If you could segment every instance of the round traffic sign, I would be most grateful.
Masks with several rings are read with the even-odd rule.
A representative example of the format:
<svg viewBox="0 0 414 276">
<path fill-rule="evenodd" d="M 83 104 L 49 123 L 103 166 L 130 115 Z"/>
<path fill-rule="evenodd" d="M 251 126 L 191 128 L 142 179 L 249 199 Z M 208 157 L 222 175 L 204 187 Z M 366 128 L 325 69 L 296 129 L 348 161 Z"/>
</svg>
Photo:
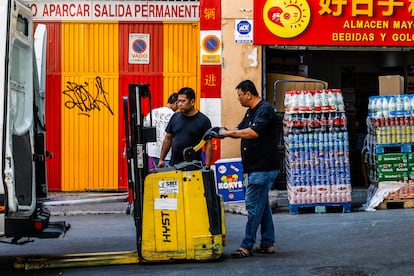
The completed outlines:
<svg viewBox="0 0 414 276">
<path fill-rule="evenodd" d="M 218 37 L 214 35 L 209 35 L 204 38 L 202 43 L 203 47 L 206 52 L 214 53 L 215 52 L 219 49 L 220 45 L 220 41 Z"/>
<path fill-rule="evenodd" d="M 145 40 L 141 39 L 135 39 L 137 40 L 133 41 L 132 46 L 133 50 L 138 53 L 142 53 L 146 51 L 147 47 L 147 44 Z"/>
</svg>

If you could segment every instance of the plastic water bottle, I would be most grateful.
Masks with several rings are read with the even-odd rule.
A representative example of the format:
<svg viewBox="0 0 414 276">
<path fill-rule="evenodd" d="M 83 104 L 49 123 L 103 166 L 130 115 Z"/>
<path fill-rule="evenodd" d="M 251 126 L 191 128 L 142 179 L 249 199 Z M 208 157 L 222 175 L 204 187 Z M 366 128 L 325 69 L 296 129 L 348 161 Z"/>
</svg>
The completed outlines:
<svg viewBox="0 0 414 276">
<path fill-rule="evenodd" d="M 403 109 L 404 111 L 404 105 L 403 100 L 401 96 L 396 96 L 396 109 L 397 117 L 399 117 L 403 116 L 404 112 Z"/>
<path fill-rule="evenodd" d="M 388 97 L 382 97 L 381 101 L 382 103 L 382 118 L 380 118 L 380 126 L 382 126 L 386 125 L 386 122 L 388 122 L 389 114 L 389 107 L 388 103 L 389 99 Z"/>
<path fill-rule="evenodd" d="M 305 112 L 306 110 L 305 95 L 303 90 L 301 91 L 297 91 L 298 100 L 299 112 Z"/>
<path fill-rule="evenodd" d="M 321 111 L 324 112 L 329 111 L 329 97 L 327 91 L 328 90 L 321 90 Z"/>
<path fill-rule="evenodd" d="M 296 92 L 297 91 L 292 91 L 291 98 L 291 113 L 295 113 L 299 111 L 299 98 Z"/>
<path fill-rule="evenodd" d="M 382 97 L 382 110 L 383 118 L 386 119 L 389 117 L 389 98 L 387 97 Z"/>
<path fill-rule="evenodd" d="M 284 102 L 284 106 L 285 112 L 286 114 L 290 114 L 293 113 L 293 106 L 292 106 L 294 99 L 294 91 L 288 91 L 285 93 Z"/>
<path fill-rule="evenodd" d="M 413 107 L 411 113 L 412 111 L 411 116 L 414 116 L 414 96 L 411 96 L 411 106 Z"/>
<path fill-rule="evenodd" d="M 338 107 L 337 108 L 337 104 L 336 93 L 332 90 L 328 90 L 328 99 L 329 111 L 336 111 Z"/>
<path fill-rule="evenodd" d="M 314 108 L 314 98 L 312 94 L 312 91 L 308 90 L 306 91 L 305 92 L 305 100 L 306 112 L 311 113 L 309 112 L 313 112 Z"/>
<path fill-rule="evenodd" d="M 368 106 L 368 116 L 370 117 L 374 117 L 374 103 L 373 105 L 374 101 L 374 97 L 369 97 Z"/>
<path fill-rule="evenodd" d="M 376 118 L 378 119 L 383 118 L 383 112 L 382 97 L 377 97 L 376 101 L 375 105 L 376 103 L 376 112 L 377 110 L 376 115 L 377 115 Z"/>
<path fill-rule="evenodd" d="M 322 93 L 321 90 L 316 90 L 314 94 L 314 111 L 317 112 L 321 112 L 322 97 Z"/>
<path fill-rule="evenodd" d="M 395 117 L 396 115 L 396 100 L 394 96 L 391 96 L 389 99 L 389 105 L 388 103 L 389 109 L 389 113 L 390 117 Z"/>
<path fill-rule="evenodd" d="M 412 111 L 411 101 L 410 96 L 406 95 L 404 95 L 403 103 L 404 109 L 404 116 L 410 116 Z"/>
<path fill-rule="evenodd" d="M 339 89 L 337 89 L 335 94 L 336 94 L 337 108 L 338 106 L 337 110 L 340 112 L 344 112 L 345 110 L 344 102 L 343 100 L 342 91 Z"/>
</svg>

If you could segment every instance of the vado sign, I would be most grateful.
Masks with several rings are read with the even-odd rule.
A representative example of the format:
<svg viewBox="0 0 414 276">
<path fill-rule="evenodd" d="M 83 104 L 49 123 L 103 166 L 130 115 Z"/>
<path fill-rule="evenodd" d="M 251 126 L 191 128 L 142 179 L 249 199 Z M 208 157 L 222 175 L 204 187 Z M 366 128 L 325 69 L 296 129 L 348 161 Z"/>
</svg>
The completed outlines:
<svg viewBox="0 0 414 276">
<path fill-rule="evenodd" d="M 129 33 L 129 58 L 128 60 L 130 64 L 149 64 L 150 60 L 150 38 L 149 34 L 135 34 L 131 33 L 130 35 Z"/>
<path fill-rule="evenodd" d="M 304 45 L 326 45 L 357 46 L 414 46 L 414 0 L 320 0 L 316 1 L 296 0 L 255 0 L 254 11 L 254 44 Z"/>
</svg>

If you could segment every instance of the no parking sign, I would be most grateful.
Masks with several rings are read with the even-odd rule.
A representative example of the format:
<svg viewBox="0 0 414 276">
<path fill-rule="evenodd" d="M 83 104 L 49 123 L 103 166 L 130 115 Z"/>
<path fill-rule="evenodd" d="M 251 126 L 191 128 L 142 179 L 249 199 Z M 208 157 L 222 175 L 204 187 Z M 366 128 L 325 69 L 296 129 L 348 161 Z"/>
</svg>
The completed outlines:
<svg viewBox="0 0 414 276">
<path fill-rule="evenodd" d="M 200 41 L 201 45 L 200 46 L 201 50 L 200 61 L 201 65 L 221 65 L 221 31 L 200 31 Z"/>
<path fill-rule="evenodd" d="M 149 34 L 129 34 L 129 63 L 132 64 L 149 64 L 150 60 L 150 50 L 149 52 L 150 46 L 150 38 Z"/>
</svg>

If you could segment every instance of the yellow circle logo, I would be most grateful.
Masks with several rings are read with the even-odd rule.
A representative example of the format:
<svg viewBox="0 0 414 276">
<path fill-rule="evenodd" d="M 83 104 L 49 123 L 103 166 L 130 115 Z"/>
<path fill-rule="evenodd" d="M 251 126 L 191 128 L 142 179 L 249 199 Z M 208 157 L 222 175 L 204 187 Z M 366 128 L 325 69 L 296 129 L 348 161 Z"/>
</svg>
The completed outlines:
<svg viewBox="0 0 414 276">
<path fill-rule="evenodd" d="M 275 35 L 282 38 L 292 38 L 297 36 L 303 32 L 307 27 L 310 21 L 310 8 L 306 0 L 292 0 L 288 1 L 284 0 L 268 0 L 265 5 L 263 11 L 263 16 L 264 22 L 267 28 Z"/>
</svg>

